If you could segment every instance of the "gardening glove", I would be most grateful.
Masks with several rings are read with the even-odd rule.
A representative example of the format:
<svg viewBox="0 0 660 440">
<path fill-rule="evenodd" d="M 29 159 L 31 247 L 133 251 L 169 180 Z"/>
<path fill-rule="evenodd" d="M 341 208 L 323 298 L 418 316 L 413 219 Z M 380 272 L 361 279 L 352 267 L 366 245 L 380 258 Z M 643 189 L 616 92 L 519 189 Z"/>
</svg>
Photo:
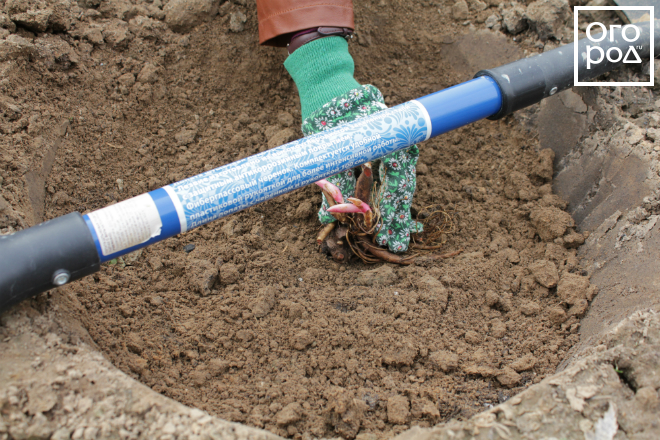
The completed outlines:
<svg viewBox="0 0 660 440">
<path fill-rule="evenodd" d="M 411 234 L 423 232 L 422 224 L 412 219 L 410 211 L 416 186 L 416 166 L 419 155 L 419 148 L 414 145 L 409 148 L 392 153 L 381 159 L 379 170 L 381 184 L 378 196 L 378 206 L 381 216 L 382 226 L 376 236 L 376 243 L 382 246 L 387 245 L 390 251 L 397 253 L 407 251 L 410 240 Z"/>
<path fill-rule="evenodd" d="M 386 108 L 382 95 L 378 89 L 371 85 L 361 85 L 353 78 L 354 62 L 348 51 L 347 41 L 340 37 L 325 37 L 305 44 L 288 57 L 284 64 L 297 85 L 301 101 L 302 129 L 304 135 L 308 136 L 374 113 Z M 381 185 L 377 198 L 382 218 L 376 238 L 378 245 L 387 246 L 391 252 L 405 252 L 408 248 L 411 234 L 422 230 L 421 225 L 410 218 L 410 209 L 416 185 L 415 172 L 419 151 L 416 145 L 393 153 L 381 159 L 380 172 Z M 348 170 L 326 179 L 338 187 L 345 199 L 354 195 L 356 180 L 354 170 Z M 336 220 L 328 211 L 329 204 L 323 195 L 323 202 L 318 215 L 321 223 L 326 224 Z"/>
</svg>

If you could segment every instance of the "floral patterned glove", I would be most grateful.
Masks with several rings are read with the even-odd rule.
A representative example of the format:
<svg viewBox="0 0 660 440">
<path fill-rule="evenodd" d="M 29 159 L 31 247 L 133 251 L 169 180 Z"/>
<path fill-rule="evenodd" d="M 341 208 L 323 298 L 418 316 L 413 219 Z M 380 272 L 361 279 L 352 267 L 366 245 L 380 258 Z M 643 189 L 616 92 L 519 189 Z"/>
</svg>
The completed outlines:
<svg viewBox="0 0 660 440">
<path fill-rule="evenodd" d="M 411 233 L 422 232 L 422 225 L 411 219 L 410 210 L 416 185 L 416 165 L 419 154 L 418 146 L 414 145 L 406 149 L 395 152 L 381 159 L 379 168 L 381 183 L 378 199 L 378 205 L 382 218 L 376 240 L 379 245 L 388 247 L 390 251 L 397 253 L 404 252 L 408 249 Z M 382 95 L 378 89 L 371 85 L 363 85 L 333 99 L 311 114 L 302 122 L 302 131 L 305 137 L 377 112 L 386 108 Z M 326 179 L 338 187 L 345 199 L 354 195 L 356 180 L 353 170 L 342 172 Z M 328 204 L 323 195 L 323 202 L 318 215 L 322 225 L 334 222 L 335 218 L 327 212 Z"/>
</svg>

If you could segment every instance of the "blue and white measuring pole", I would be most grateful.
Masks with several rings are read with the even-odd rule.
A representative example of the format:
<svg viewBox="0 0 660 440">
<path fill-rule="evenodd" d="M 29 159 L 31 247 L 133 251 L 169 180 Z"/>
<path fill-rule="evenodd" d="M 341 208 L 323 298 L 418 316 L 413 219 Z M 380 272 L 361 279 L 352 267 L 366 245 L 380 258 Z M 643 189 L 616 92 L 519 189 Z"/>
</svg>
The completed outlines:
<svg viewBox="0 0 660 440">
<path fill-rule="evenodd" d="M 325 131 L 258 154 L 84 215 L 73 213 L 43 223 L 12 235 L 0 236 L 0 311 L 28 297 L 96 272 L 102 263 L 302 187 L 319 180 L 384 156 L 430 138 L 497 113 L 503 104 L 500 89 L 494 79 L 484 76 Z"/>
<path fill-rule="evenodd" d="M 96 248 L 102 262 L 106 261 L 242 210 L 340 172 L 381 157 L 456 128 L 492 115 L 501 108 L 501 96 L 498 87 L 491 78 L 482 77 L 371 115 L 238 161 L 87 214 L 84 219 L 93 237 Z"/>
</svg>

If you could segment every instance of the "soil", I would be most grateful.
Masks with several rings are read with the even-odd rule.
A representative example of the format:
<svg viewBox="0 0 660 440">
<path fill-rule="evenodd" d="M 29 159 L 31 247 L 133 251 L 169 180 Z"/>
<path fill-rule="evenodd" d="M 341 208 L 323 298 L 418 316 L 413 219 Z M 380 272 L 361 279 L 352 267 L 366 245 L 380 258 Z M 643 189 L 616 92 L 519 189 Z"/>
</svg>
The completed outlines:
<svg viewBox="0 0 660 440">
<path fill-rule="evenodd" d="M 657 417 L 660 404 L 658 396 L 657 358 L 660 324 L 659 315 L 652 311 L 644 312 L 637 311 L 619 323 L 609 332 L 598 338 L 595 345 L 585 352 L 566 369 L 513 397 L 503 404 L 483 412 L 466 421 L 450 421 L 429 429 L 415 428 L 401 434 L 395 440 L 408 440 L 426 438 L 447 440 L 456 438 L 488 439 L 492 438 L 529 439 L 561 438 L 568 439 L 654 439 L 660 436 L 660 424 Z"/>
<path fill-rule="evenodd" d="M 412 425 L 429 426 L 454 418 L 465 418 L 499 403 L 552 373 L 578 337 L 579 322 L 595 292 L 578 263 L 575 249 L 586 237 L 576 231 L 563 201 L 551 192 L 553 152 L 538 149 L 538 143 L 516 120 L 482 121 L 421 144 L 416 209 L 434 205 L 450 213 L 456 225 L 441 252 L 463 251 L 453 259 L 420 258 L 415 266 L 337 264 L 316 251 L 318 188 L 305 188 L 104 265 L 99 273 L 66 288 L 66 292 L 83 305 L 81 319 L 96 344 L 115 365 L 158 392 L 222 418 L 261 427 L 285 437 L 354 437 L 360 434 L 395 435 Z M 254 2 L 223 3 L 218 14 L 187 33 L 173 33 L 163 21 L 168 6 L 156 2 L 57 3 L 43 28 L 28 13 L 9 10 L 17 2 L 0 2 L 9 16 L 20 15 L 23 21 L 0 41 L 1 184 L 0 225 L 4 234 L 73 211 L 87 212 L 301 137 L 296 89 L 282 66 L 286 51 L 259 47 Z M 358 81 L 379 86 L 390 105 L 403 102 L 465 80 L 439 51 L 473 29 L 441 12 L 453 9 L 448 2 L 379 2 L 356 4 L 357 38 L 351 45 Z M 534 33 L 526 30 L 517 41 L 527 51 L 542 50 Z"/>
</svg>

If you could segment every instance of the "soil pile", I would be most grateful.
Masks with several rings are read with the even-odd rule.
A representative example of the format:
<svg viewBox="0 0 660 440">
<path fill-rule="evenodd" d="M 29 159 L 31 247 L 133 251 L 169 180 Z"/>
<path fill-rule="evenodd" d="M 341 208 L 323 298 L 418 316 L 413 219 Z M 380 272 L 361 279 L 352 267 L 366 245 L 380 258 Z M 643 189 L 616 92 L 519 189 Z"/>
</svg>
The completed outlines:
<svg viewBox="0 0 660 440">
<path fill-rule="evenodd" d="M 480 122 L 422 144 L 415 208 L 437 205 L 452 215 L 458 229 L 448 237 L 443 253 L 464 249 L 460 257 L 444 260 L 422 259 L 412 267 L 338 265 L 317 252 L 315 241 L 320 190 L 305 188 L 105 265 L 99 274 L 69 286 L 70 295 L 80 302 L 83 321 L 99 347 L 117 366 L 159 392 L 221 417 L 265 428 L 282 436 L 353 437 L 361 433 L 396 434 L 411 425 L 429 426 L 453 417 L 467 417 L 514 394 L 552 372 L 577 338 L 578 322 L 595 292 L 577 264 L 575 248 L 584 240 L 551 187 L 553 153 L 548 150 L 537 152 L 537 143 L 514 120 Z M 253 2 L 210 4 L 178 0 L 128 3 L 120 1 L 4 2 L 0 33 L 2 189 L 0 226 L 4 234 L 75 210 L 86 212 L 301 137 L 296 89 L 283 68 L 284 52 L 257 46 L 256 14 Z M 477 1 L 480 11 L 454 6 L 452 15 L 437 14 L 437 3 L 393 4 L 381 1 L 357 5 L 358 43 L 352 45 L 358 80 L 378 85 L 390 105 L 417 97 L 465 79 L 450 69 L 451 60 L 428 55 L 463 31 L 464 12 L 501 29 L 499 9 Z M 537 36 L 527 31 L 528 48 Z"/>
</svg>

